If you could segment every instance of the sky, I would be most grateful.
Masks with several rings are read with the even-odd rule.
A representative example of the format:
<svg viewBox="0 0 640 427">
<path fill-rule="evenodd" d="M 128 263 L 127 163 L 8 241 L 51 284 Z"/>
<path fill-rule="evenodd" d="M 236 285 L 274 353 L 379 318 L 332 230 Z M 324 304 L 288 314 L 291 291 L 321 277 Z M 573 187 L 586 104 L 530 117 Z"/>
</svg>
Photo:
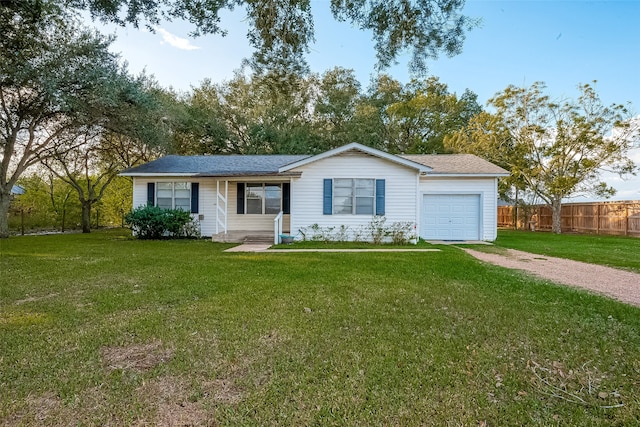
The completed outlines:
<svg viewBox="0 0 640 427">
<path fill-rule="evenodd" d="M 476 93 L 481 105 L 509 85 L 527 86 L 537 81 L 544 81 L 552 98 L 576 98 L 578 84 L 596 81 L 595 87 L 604 104 L 629 103 L 635 115 L 640 115 L 640 0 L 612 1 L 576 0 L 554 1 L 549 0 L 521 1 L 467 0 L 463 13 L 481 21 L 478 27 L 467 33 L 462 53 L 452 58 L 444 56 L 429 63 L 429 75 L 437 76 L 453 92 L 460 94 L 467 88 Z M 228 32 L 228 36 L 211 35 L 195 38 L 189 37 L 190 25 L 183 22 L 163 22 L 152 32 L 145 29 L 124 28 L 94 24 L 104 32 L 117 35 L 111 50 L 120 53 L 133 73 L 145 72 L 154 75 L 160 85 L 187 92 L 207 78 L 217 83 L 231 78 L 244 59 L 251 56 L 252 50 L 246 39 L 247 25 L 242 10 L 222 14 L 222 25 Z M 311 0 L 315 23 L 316 40 L 307 57 L 311 70 L 320 73 L 337 66 L 351 69 L 365 88 L 375 71 L 375 54 L 371 34 L 333 20 L 329 8 L 329 0 Z M 620 190 L 615 199 L 640 199 L 640 176 L 625 182 L 610 175 L 606 178 Z M 384 71 L 404 83 L 412 79 L 408 69 L 409 55 L 398 58 L 398 64 Z M 640 165 L 640 148 L 631 151 L 632 158 Z"/>
</svg>

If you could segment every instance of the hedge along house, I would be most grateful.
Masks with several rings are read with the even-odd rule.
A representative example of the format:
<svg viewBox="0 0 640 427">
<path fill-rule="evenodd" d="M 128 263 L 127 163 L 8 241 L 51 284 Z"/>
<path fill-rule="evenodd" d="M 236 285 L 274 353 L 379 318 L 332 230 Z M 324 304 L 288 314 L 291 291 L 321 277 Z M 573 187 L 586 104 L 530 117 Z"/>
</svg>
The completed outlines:
<svg viewBox="0 0 640 427">
<path fill-rule="evenodd" d="M 497 231 L 497 185 L 499 177 L 509 175 L 504 169 L 473 155 L 395 155 L 353 143 L 316 155 L 249 155 L 169 156 L 123 171 L 120 175 L 133 177 L 133 206 L 138 207 L 146 204 L 167 208 L 182 208 L 189 211 L 199 221 L 202 236 L 211 236 L 214 241 L 240 241 L 260 235 L 278 243 L 281 233 L 301 236 L 300 231 L 312 227 L 346 229 L 348 239 L 356 237 L 354 231 L 365 229 L 376 216 L 384 216 L 387 225 L 395 223 L 410 223 L 419 237 L 429 240 L 495 240 Z"/>
</svg>

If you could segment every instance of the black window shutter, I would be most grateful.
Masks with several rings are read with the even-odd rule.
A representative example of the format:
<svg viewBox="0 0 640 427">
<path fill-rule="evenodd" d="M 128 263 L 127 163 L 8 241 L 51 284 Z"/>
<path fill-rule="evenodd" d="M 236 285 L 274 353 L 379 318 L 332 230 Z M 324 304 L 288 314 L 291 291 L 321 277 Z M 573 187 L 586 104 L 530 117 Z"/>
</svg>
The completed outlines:
<svg viewBox="0 0 640 427">
<path fill-rule="evenodd" d="M 155 204 L 155 183 L 151 182 L 147 184 L 147 206 L 154 206 Z"/>
<path fill-rule="evenodd" d="M 191 213 L 198 213 L 199 211 L 199 183 L 191 183 Z"/>
<path fill-rule="evenodd" d="M 244 214 L 245 212 L 244 200 L 245 196 L 245 184 L 243 183 L 237 183 L 237 214 Z"/>
<path fill-rule="evenodd" d="M 332 179 L 324 179 L 323 190 L 323 215 L 332 215 Z"/>
<path fill-rule="evenodd" d="M 290 214 L 290 183 L 283 183 L 282 186 L 282 209 L 284 214 Z"/>
<path fill-rule="evenodd" d="M 376 179 L 376 215 L 385 215 L 385 179 Z"/>
</svg>

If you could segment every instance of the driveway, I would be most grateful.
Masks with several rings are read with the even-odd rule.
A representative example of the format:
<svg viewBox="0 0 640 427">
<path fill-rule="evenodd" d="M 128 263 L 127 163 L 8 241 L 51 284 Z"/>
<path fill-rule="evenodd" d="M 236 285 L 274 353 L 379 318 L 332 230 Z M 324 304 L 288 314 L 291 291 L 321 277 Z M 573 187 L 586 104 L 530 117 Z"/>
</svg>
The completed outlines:
<svg viewBox="0 0 640 427">
<path fill-rule="evenodd" d="M 461 248 L 467 253 L 482 261 L 508 268 L 523 270 L 545 279 L 558 283 L 585 289 L 608 296 L 626 303 L 640 307 L 640 274 L 609 267 L 542 255 L 529 253 L 511 249 L 507 249 L 505 254 L 499 253 L 487 253 L 465 248 Z"/>
</svg>

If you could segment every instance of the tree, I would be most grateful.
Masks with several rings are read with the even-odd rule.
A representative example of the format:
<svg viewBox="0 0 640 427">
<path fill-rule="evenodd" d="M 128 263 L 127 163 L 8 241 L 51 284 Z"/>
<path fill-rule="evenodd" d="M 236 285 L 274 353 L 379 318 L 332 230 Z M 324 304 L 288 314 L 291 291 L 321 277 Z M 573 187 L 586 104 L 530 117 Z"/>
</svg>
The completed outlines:
<svg viewBox="0 0 640 427">
<path fill-rule="evenodd" d="M 313 113 L 315 125 L 320 137 L 325 141 L 325 149 L 331 149 L 355 141 L 352 126 L 360 98 L 360 84 L 356 78 L 353 70 L 337 67 L 323 73 L 318 79 Z"/>
<path fill-rule="evenodd" d="M 515 178 L 522 180 L 530 190 L 552 208 L 552 232 L 561 233 L 561 209 L 563 200 L 581 193 L 589 193 L 604 197 L 613 195 L 615 190 L 599 179 L 599 172 L 606 169 L 622 175 L 635 172 L 635 164 L 626 156 L 635 130 L 631 125 L 629 112 L 625 106 L 617 104 L 605 107 L 591 84 L 578 85 L 580 96 L 575 100 L 554 101 L 544 94 L 545 85 L 539 81 L 527 88 L 510 86 L 488 102 L 496 109 L 495 116 L 488 127 L 485 135 L 470 133 L 467 140 L 469 150 L 481 151 L 484 147 L 499 156 Z"/>
<path fill-rule="evenodd" d="M 285 85 L 273 84 L 273 76 L 248 76 L 238 71 L 233 79 L 217 86 L 206 82 L 194 91 L 198 100 L 206 102 L 200 104 L 199 109 L 207 108 L 208 114 L 207 122 L 223 122 L 226 129 L 226 142 L 219 145 L 221 152 L 244 154 L 304 153 L 312 151 L 318 140 L 313 135 L 311 110 L 312 94 L 310 80 L 300 76 L 295 76 Z"/>
<path fill-rule="evenodd" d="M 110 40 L 77 26 L 75 22 L 61 10 L 50 7 L 38 9 L 35 18 L 29 15 L 21 15 L 10 8 L 11 3 L 1 3 L 0 7 L 3 35 L 0 45 L 0 148 L 2 155 L 0 162 L 0 237 L 8 237 L 7 215 L 10 199 L 10 190 L 24 171 L 50 155 L 60 138 L 88 125 L 94 125 L 121 105 L 113 96 L 118 94 L 107 90 L 112 69 L 117 68 L 117 57 L 108 51 Z M 24 4 L 40 4 L 44 2 L 28 2 Z"/>
<path fill-rule="evenodd" d="M 87 146 L 88 135 L 102 135 L 106 132 L 134 135 L 149 145 L 156 144 L 162 124 L 161 116 L 157 115 L 151 119 L 149 113 L 152 109 L 140 109 L 149 95 L 141 87 L 145 78 L 134 81 L 119 63 L 119 58 L 108 50 L 111 39 L 79 26 L 73 16 L 45 1 L 25 1 L 0 3 L 0 15 L 5 19 L 0 24 L 6 35 L 0 43 L 0 147 L 2 154 L 0 161 L 0 237 L 8 237 L 6 214 L 10 200 L 9 191 L 23 172 L 41 161 L 51 166 L 56 158 L 69 160 L 71 151 L 80 152 Z"/>
<path fill-rule="evenodd" d="M 389 149 L 395 152 L 406 153 L 432 154 L 445 152 L 444 137 L 464 127 L 472 117 L 480 112 L 481 108 L 477 102 L 477 95 L 467 89 L 459 99 L 455 93 L 450 93 L 446 84 L 440 82 L 437 77 L 430 77 L 425 80 L 413 80 L 401 89 L 398 100 L 387 107 L 391 140 Z"/>
<path fill-rule="evenodd" d="M 14 215 L 14 220 L 9 219 L 15 229 L 17 225 L 15 219 L 15 214 L 19 213 L 21 217 L 21 222 L 24 228 L 49 229 L 56 228 L 63 232 L 71 225 L 79 224 L 80 216 L 80 205 L 73 196 L 74 190 L 61 180 L 41 168 L 36 168 L 36 172 L 20 177 L 19 184 L 25 189 L 25 193 L 14 199 L 11 211 Z"/>
<path fill-rule="evenodd" d="M 314 38 L 314 25 L 310 0 L 231 0 L 209 1 L 174 0 L 55 0 L 60 4 L 80 10 L 88 10 L 92 17 L 105 21 L 137 26 L 144 22 L 151 29 L 163 19 L 179 19 L 188 21 L 196 27 L 192 34 L 227 34 L 221 23 L 221 13 L 241 6 L 245 9 L 250 27 L 247 38 L 256 51 L 251 62 L 256 70 L 277 70 L 281 74 L 297 74 L 307 69 L 304 56 Z M 426 69 L 427 60 L 437 58 L 440 52 L 452 56 L 461 52 L 466 32 L 476 25 L 476 21 L 461 14 L 465 0 L 330 0 L 331 12 L 336 20 L 350 22 L 352 26 L 371 32 L 375 45 L 379 67 L 384 68 L 395 63 L 398 56 L 405 51 L 412 50 L 411 69 L 420 73 Z"/>
<path fill-rule="evenodd" d="M 107 85 L 113 99 L 117 100 L 111 109 L 103 111 L 96 121 L 87 123 L 84 127 L 61 136 L 58 141 L 42 158 L 42 164 L 52 173 L 76 191 L 82 208 L 82 233 L 89 233 L 91 228 L 91 210 L 103 197 L 106 190 L 122 169 L 153 159 L 153 150 L 161 149 L 167 145 L 170 134 L 163 124 L 160 117 L 162 110 L 150 90 L 146 87 L 149 83 L 143 75 L 135 81 L 127 73 L 125 68 L 109 76 Z"/>
<path fill-rule="evenodd" d="M 227 152 L 231 135 L 223 118 L 222 109 L 219 99 L 217 90 L 210 80 L 204 80 L 200 87 L 194 88 L 191 94 L 181 99 L 174 94 L 166 94 L 173 99 L 167 101 L 173 105 L 174 129 L 172 148 L 175 153 L 186 155 L 195 155 L 218 154 Z"/>
<path fill-rule="evenodd" d="M 444 146 L 446 150 L 458 153 L 464 153 L 475 154 L 500 166 L 511 171 L 510 176 L 500 179 L 498 189 L 500 198 L 507 201 L 512 201 L 517 204 L 518 194 L 526 190 L 526 185 L 518 169 L 512 168 L 515 163 L 524 156 L 521 146 L 516 145 L 505 127 L 501 125 L 500 119 L 494 114 L 483 111 L 470 119 L 465 127 L 444 137 Z"/>
</svg>

